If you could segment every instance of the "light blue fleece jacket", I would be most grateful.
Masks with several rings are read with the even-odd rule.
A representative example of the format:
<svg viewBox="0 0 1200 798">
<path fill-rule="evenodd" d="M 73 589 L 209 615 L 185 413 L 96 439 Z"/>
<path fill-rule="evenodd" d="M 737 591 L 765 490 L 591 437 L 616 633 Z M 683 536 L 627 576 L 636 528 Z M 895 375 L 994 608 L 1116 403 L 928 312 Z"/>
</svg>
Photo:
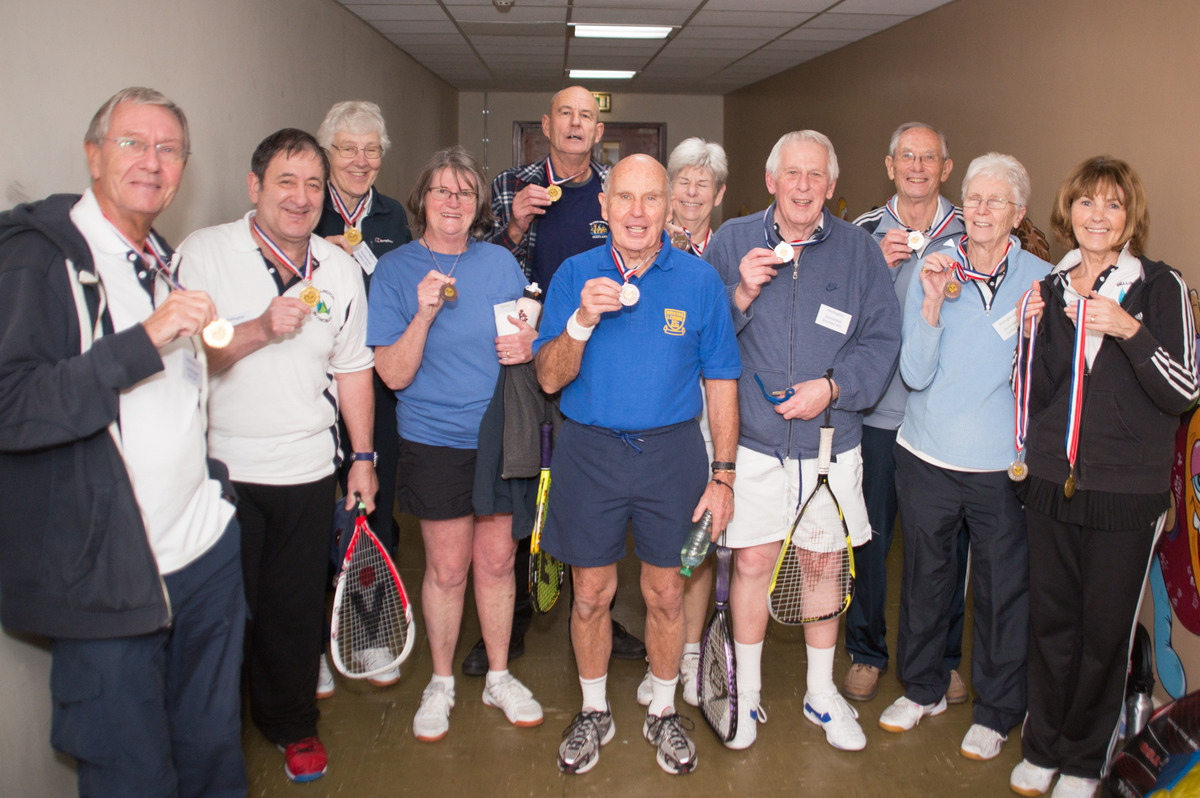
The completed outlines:
<svg viewBox="0 0 1200 798">
<path fill-rule="evenodd" d="M 911 390 L 898 436 L 913 449 L 952 467 L 983 470 L 1005 470 L 1015 458 L 1014 419 L 1015 401 L 1009 380 L 1017 337 L 1015 306 L 1026 290 L 1046 276 L 1052 265 L 1023 250 L 1014 236 L 1006 271 L 988 309 L 975 282 L 966 280 L 959 298 L 942 302 L 937 327 L 931 326 L 920 312 L 925 290 L 919 278 L 911 281 L 903 316 L 903 340 L 900 357 L 900 373 Z M 1003 339 L 994 326 L 1011 314 L 1011 334 Z"/>
</svg>

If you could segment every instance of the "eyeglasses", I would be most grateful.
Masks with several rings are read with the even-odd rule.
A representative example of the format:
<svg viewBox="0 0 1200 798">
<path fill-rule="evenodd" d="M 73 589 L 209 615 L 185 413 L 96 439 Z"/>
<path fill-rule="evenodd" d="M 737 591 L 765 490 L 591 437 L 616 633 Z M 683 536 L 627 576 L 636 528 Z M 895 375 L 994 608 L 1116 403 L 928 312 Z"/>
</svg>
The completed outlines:
<svg viewBox="0 0 1200 798">
<path fill-rule="evenodd" d="M 339 146 L 330 144 L 330 148 L 337 152 L 343 158 L 349 160 L 355 158 L 361 150 L 368 160 L 378 160 L 382 158 L 383 152 L 382 148 L 377 145 L 369 145 L 365 147 L 359 147 L 352 145 Z"/>
<path fill-rule="evenodd" d="M 759 376 L 755 373 L 754 378 L 765 399 L 775 405 L 780 405 L 792 397 L 795 393 L 795 389 L 790 387 L 783 391 L 768 393 L 765 388 Z"/>
<path fill-rule="evenodd" d="M 151 145 L 147 142 L 134 138 L 106 138 L 104 140 L 112 142 L 117 145 L 122 154 L 140 158 L 150 149 Z M 153 146 L 158 157 L 165 162 L 179 163 L 185 160 L 189 153 L 185 151 L 177 144 L 161 143 Z"/>
<path fill-rule="evenodd" d="M 929 152 L 919 155 L 910 151 L 895 154 L 895 159 L 905 164 L 911 165 L 919 159 L 924 165 L 931 166 L 937 164 L 941 159 L 941 155 L 937 153 Z"/>
<path fill-rule="evenodd" d="M 444 202 L 448 202 L 452 197 L 457 197 L 463 204 L 474 204 L 478 199 L 478 193 L 474 191 L 464 190 L 455 192 L 439 186 L 433 186 L 429 190 L 437 200 Z"/>
<path fill-rule="evenodd" d="M 1018 204 L 1005 198 L 995 197 L 990 197 L 986 199 L 986 204 L 989 209 L 998 211 L 1003 210 L 1009 204 Z M 985 202 L 984 198 L 977 195 L 973 195 L 968 197 L 964 197 L 961 205 L 965 208 L 975 209 Z"/>
</svg>

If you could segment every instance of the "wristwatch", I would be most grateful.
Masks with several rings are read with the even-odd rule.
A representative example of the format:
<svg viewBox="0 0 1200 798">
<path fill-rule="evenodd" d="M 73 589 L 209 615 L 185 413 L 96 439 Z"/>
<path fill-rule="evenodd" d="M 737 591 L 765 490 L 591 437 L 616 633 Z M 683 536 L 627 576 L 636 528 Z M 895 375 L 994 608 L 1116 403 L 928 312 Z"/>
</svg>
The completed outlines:
<svg viewBox="0 0 1200 798">
<path fill-rule="evenodd" d="M 370 461 L 374 467 L 377 463 L 378 456 L 376 452 L 355 452 L 353 455 L 353 461 Z"/>
</svg>

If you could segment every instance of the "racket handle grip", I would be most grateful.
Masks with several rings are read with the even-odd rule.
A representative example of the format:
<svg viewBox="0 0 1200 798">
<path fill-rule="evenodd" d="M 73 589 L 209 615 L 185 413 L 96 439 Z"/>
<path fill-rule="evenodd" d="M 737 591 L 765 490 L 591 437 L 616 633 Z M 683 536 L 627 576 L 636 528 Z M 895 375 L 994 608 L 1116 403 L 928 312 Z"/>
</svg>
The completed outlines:
<svg viewBox="0 0 1200 798">
<path fill-rule="evenodd" d="M 544 423 L 540 425 L 541 447 L 541 468 L 549 468 L 551 461 L 552 435 L 552 425 L 549 423 Z"/>
<path fill-rule="evenodd" d="M 822 426 L 819 430 L 819 447 L 817 468 L 819 474 L 827 474 L 830 468 L 832 457 L 832 446 L 833 442 L 834 428 L 829 426 Z"/>
</svg>

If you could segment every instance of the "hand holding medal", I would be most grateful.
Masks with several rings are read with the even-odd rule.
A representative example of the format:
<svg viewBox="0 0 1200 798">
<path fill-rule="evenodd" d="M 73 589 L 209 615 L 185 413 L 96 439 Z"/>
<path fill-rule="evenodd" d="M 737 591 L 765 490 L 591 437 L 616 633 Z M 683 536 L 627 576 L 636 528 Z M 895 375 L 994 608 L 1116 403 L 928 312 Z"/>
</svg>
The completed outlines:
<svg viewBox="0 0 1200 798">
<path fill-rule="evenodd" d="M 920 278 L 925 294 L 925 302 L 939 308 L 943 299 L 956 299 L 961 293 L 961 285 L 955 277 L 955 272 L 959 265 L 947 254 L 939 252 L 928 255 L 922 265 Z M 929 322 L 936 325 L 936 317 Z"/>
<path fill-rule="evenodd" d="M 203 341 L 211 348 L 218 349 L 226 347 L 232 340 L 234 332 L 233 325 L 224 318 L 215 318 L 204 326 L 201 332 Z M 156 273 L 164 279 L 170 287 L 172 292 L 186 292 L 186 290 L 172 275 L 171 269 L 167 268 L 152 247 L 155 262 L 153 267 Z M 182 258 L 177 252 L 173 264 L 177 273 Z"/>
</svg>

